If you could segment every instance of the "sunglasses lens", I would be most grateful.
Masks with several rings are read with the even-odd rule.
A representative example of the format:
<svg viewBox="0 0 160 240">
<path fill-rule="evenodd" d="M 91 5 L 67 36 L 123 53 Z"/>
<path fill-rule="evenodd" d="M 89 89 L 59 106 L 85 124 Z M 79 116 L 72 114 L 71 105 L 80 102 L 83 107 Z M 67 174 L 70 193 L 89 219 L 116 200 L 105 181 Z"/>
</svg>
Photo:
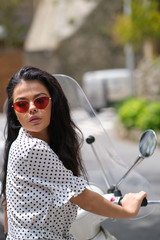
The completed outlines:
<svg viewBox="0 0 160 240">
<path fill-rule="evenodd" d="M 22 113 L 26 112 L 29 108 L 29 103 L 26 101 L 17 101 L 19 102 L 15 102 L 14 105 L 15 110 L 21 113 Z"/>
<path fill-rule="evenodd" d="M 40 97 L 36 99 L 35 99 L 34 103 L 37 108 L 42 109 L 46 108 L 49 102 L 49 97 L 45 96 L 44 97 Z"/>
</svg>

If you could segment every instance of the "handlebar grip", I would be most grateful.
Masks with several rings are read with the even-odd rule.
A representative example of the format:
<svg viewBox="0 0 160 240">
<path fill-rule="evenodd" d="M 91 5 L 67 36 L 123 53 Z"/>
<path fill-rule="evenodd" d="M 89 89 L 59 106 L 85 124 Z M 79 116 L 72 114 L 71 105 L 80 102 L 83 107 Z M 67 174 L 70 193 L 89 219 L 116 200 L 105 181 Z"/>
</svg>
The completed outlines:
<svg viewBox="0 0 160 240">
<path fill-rule="evenodd" d="M 143 206 L 147 206 L 148 204 L 147 198 L 144 198 L 141 205 L 143 208 Z"/>
</svg>

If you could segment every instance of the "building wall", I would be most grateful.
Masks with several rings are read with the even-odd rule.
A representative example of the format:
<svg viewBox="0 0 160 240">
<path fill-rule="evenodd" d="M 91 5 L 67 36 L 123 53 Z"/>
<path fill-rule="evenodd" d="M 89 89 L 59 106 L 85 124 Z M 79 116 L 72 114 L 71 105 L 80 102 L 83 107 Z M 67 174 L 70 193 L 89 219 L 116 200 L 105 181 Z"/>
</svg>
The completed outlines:
<svg viewBox="0 0 160 240">
<path fill-rule="evenodd" d="M 4 111 L 3 110 L 3 106 L 7 96 L 6 93 L 6 87 L 11 77 L 22 65 L 23 59 L 23 52 L 20 50 L 11 50 L 7 49 L 9 50 L 0 50 L 0 100 L 1 98 L 0 105 L 0 112 Z"/>
<path fill-rule="evenodd" d="M 4 111 L 3 110 L 3 105 L 6 99 L 6 87 L 9 80 L 12 75 L 24 64 L 23 61 L 23 50 L 21 49 L 15 49 L 11 47 L 5 48 L 1 46 L 0 47 L 0 100 L 1 98 L 0 105 L 0 112 Z M 30 25 L 32 20 L 34 8 L 33 0 L 23 0 L 19 7 L 18 6 L 15 12 L 15 23 L 19 22 L 25 26 L 25 28 L 29 28 Z"/>
<path fill-rule="evenodd" d="M 60 42 L 58 48 L 52 51 L 32 52 L 26 51 L 24 54 L 24 63 L 27 64 L 36 66 L 48 71 L 51 73 L 60 73 L 69 75 L 75 78 L 81 84 L 82 77 L 85 72 L 88 71 L 113 68 L 121 68 L 125 67 L 125 59 L 124 52 L 123 48 L 115 44 L 111 35 L 111 27 L 113 23 L 115 17 L 117 13 L 122 11 L 122 1 L 112 0 L 104 0 L 99 3 L 97 8 L 89 15 L 79 30 L 66 39 Z M 60 31 L 64 31 L 61 28 Z"/>
</svg>

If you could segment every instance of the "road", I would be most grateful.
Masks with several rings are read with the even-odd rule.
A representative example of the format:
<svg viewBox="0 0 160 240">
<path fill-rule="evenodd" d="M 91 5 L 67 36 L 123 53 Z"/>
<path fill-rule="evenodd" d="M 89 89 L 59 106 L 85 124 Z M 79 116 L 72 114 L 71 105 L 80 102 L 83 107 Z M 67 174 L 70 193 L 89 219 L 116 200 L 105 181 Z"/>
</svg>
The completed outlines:
<svg viewBox="0 0 160 240">
<path fill-rule="evenodd" d="M 136 220 L 114 220 L 108 219 L 104 222 L 102 224 L 119 240 L 156 240 L 160 239 L 159 218 L 160 220 L 160 205 L 157 205 L 154 209 L 150 215 L 144 218 Z M 123 160 L 130 165 L 135 159 L 138 153 L 138 143 L 132 141 L 121 139 L 119 138 L 115 127 L 116 117 L 112 109 L 109 109 L 104 111 L 100 114 L 98 116 L 103 125 L 112 141 L 118 153 Z M 137 167 L 137 171 L 147 178 L 147 180 L 151 183 L 152 189 L 154 194 L 153 195 L 154 199 L 160 199 L 160 189 L 159 185 L 160 179 L 160 162 L 159 158 L 160 154 L 160 149 L 157 148 L 153 156 L 144 160 L 144 162 Z M 80 120 L 83 124 L 84 128 L 87 129 L 92 128 L 94 133 L 94 125 L 90 124 L 85 118 L 85 116 L 80 115 Z M 4 117 L 2 114 L 0 117 L 0 146 L 3 146 L 2 132 L 4 124 Z M 96 176 L 96 169 L 92 169 L 94 168 L 92 164 L 89 165 L 92 171 Z M 0 231 L 0 240 L 3 240 L 2 234 Z M 3 222 L 2 215 L 0 215 L 0 219 L 1 223 Z M 90 155 L 88 155 L 88 161 L 90 161 Z M 2 167 L 2 161 L 0 161 L 0 167 Z M 102 134 L 99 131 L 97 134 L 98 135 Z"/>
<path fill-rule="evenodd" d="M 152 213 L 148 216 L 141 219 L 135 220 L 120 220 L 112 221 L 108 219 L 102 224 L 119 240 L 160 240 L 160 230 L 159 226 L 160 222 L 160 205 L 156 205 L 154 208 Z M 134 162 L 137 153 L 138 147 L 138 142 L 129 141 L 120 139 L 117 134 L 115 128 L 115 118 L 108 116 L 109 115 L 104 113 L 99 116 L 103 124 L 107 126 L 107 120 L 109 124 L 112 121 L 112 127 L 109 129 L 107 131 L 113 142 L 120 156 L 126 163 L 129 161 Z M 157 200 L 160 199 L 160 189 L 159 185 L 160 181 L 160 149 L 156 148 L 155 152 L 150 158 L 146 158 L 137 168 L 138 172 L 147 178 L 151 185 L 153 193 L 153 198 Z"/>
<path fill-rule="evenodd" d="M 160 205 L 157 205 L 150 209 L 152 212 L 147 216 L 140 219 L 132 220 L 114 220 L 108 219 L 101 224 L 106 227 L 112 235 L 113 235 L 119 240 L 160 240 L 160 231 L 159 227 L 160 217 Z M 116 127 L 115 127 L 117 119 L 112 109 L 108 109 L 98 115 L 98 117 L 102 123 L 110 138 L 112 142 L 115 147 L 116 151 L 122 160 L 130 167 L 135 160 L 139 152 L 138 139 L 137 142 L 130 141 L 126 139 L 121 139 L 118 135 L 116 131 Z M 149 189 L 149 197 L 150 201 L 152 199 L 160 200 L 160 189 L 159 185 L 160 181 L 160 149 L 157 147 L 154 154 L 150 157 L 145 159 L 140 165 L 136 167 L 136 170 L 150 182 L 151 189 Z M 88 124 L 85 120 L 86 124 L 86 130 L 92 126 L 95 132 L 95 126 L 88 122 Z M 147 213 L 150 212 L 148 205 L 143 211 Z M 90 163 L 90 168 L 93 168 L 92 163 L 89 159 Z M 139 182 L 135 189 L 138 188 L 141 183 Z M 96 171 L 94 178 L 97 177 Z M 92 171 L 93 175 L 95 173 Z"/>
</svg>

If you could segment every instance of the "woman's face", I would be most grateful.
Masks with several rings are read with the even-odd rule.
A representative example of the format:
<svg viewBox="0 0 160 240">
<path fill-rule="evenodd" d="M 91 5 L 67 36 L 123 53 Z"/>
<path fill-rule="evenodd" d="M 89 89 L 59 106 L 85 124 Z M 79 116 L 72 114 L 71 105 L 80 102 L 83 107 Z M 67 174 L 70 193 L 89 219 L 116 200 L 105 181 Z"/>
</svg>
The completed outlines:
<svg viewBox="0 0 160 240">
<path fill-rule="evenodd" d="M 51 113 L 51 104 L 52 106 L 51 99 L 50 99 L 48 104 L 44 109 L 40 109 L 34 105 L 34 100 L 40 97 L 44 97 L 46 96 L 50 98 L 50 94 L 49 93 L 47 89 L 42 83 L 37 80 L 31 81 L 25 81 L 22 79 L 18 85 L 15 88 L 13 92 L 13 103 L 21 101 L 26 101 L 29 103 L 29 107 L 27 111 L 23 113 L 19 112 L 15 110 L 16 115 L 18 120 L 24 129 L 25 129 L 34 137 L 47 141 L 48 139 L 48 127 L 50 123 Z"/>
</svg>

